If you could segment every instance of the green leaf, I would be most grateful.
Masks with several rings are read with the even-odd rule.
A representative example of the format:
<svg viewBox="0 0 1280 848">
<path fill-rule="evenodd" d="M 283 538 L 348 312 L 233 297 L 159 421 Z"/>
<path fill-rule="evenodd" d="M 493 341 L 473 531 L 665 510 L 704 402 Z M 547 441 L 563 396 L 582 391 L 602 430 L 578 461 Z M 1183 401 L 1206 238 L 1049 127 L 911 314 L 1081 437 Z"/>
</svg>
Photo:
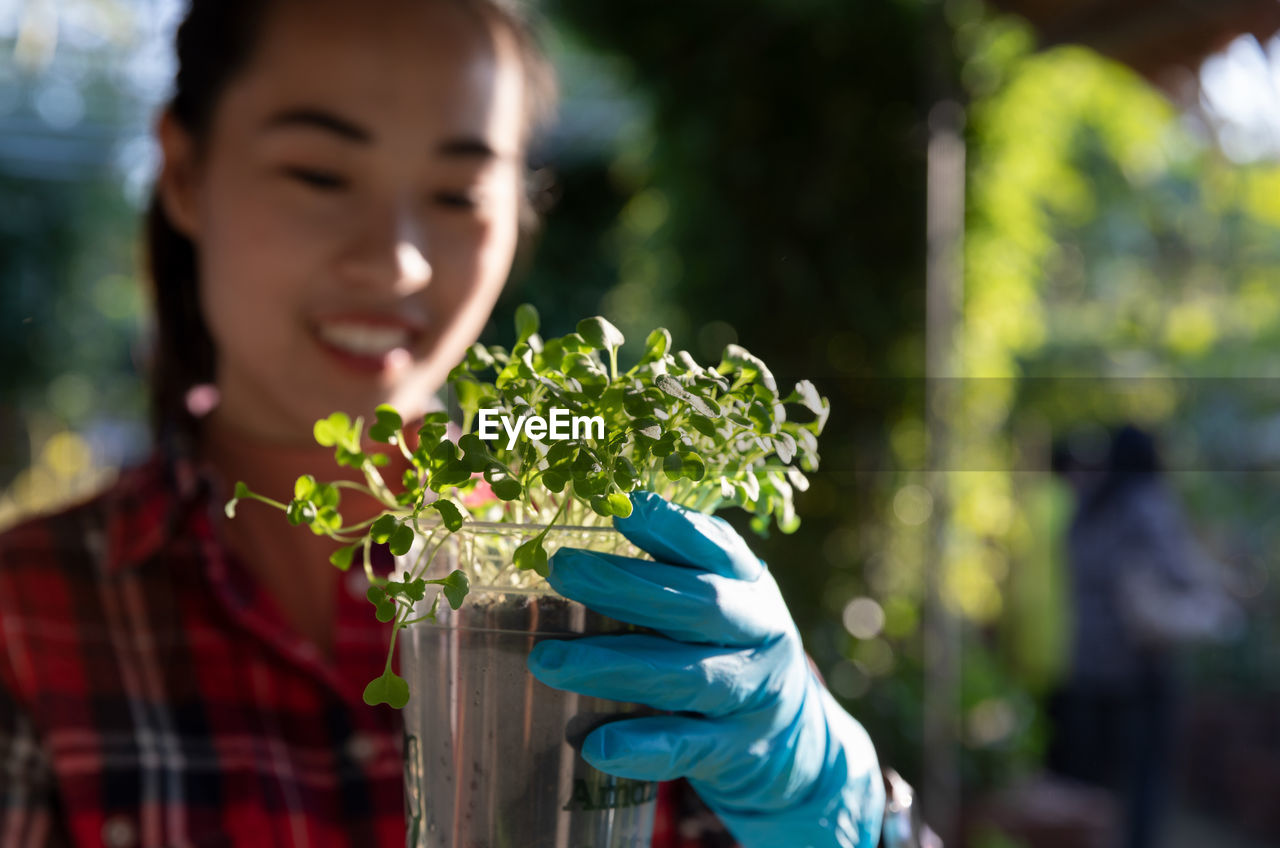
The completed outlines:
<svg viewBox="0 0 1280 848">
<path fill-rule="evenodd" d="M 676 449 L 676 444 L 679 438 L 678 434 L 672 431 L 667 431 L 657 442 L 653 444 L 651 449 L 654 456 L 664 458 L 672 454 Z"/>
<path fill-rule="evenodd" d="M 545 530 L 518 546 L 513 554 L 513 563 L 520 570 L 531 570 L 544 577 L 549 575 L 547 554 L 543 545 L 543 540 L 546 534 Z"/>
<path fill-rule="evenodd" d="M 683 462 L 679 453 L 673 450 L 665 455 L 663 462 L 663 472 L 670 480 L 676 480 L 683 476 Z"/>
<path fill-rule="evenodd" d="M 347 440 L 352 427 L 350 419 L 347 415 L 341 412 L 335 412 L 326 418 L 316 421 L 313 427 L 313 434 L 315 439 L 320 445 L 328 447 L 336 446 Z"/>
<path fill-rule="evenodd" d="M 371 439 L 385 443 L 394 443 L 396 431 L 403 427 L 403 421 L 398 411 L 388 404 L 381 404 L 375 410 L 376 421 L 369 429 L 368 433 Z"/>
<path fill-rule="evenodd" d="M 317 535 L 324 535 L 338 531 L 342 525 L 341 515 L 332 506 L 326 506 L 316 510 L 313 518 L 310 523 L 312 531 Z"/>
<path fill-rule="evenodd" d="M 310 524 L 317 514 L 314 505 L 309 501 L 295 499 L 291 501 L 286 510 L 286 516 L 288 520 L 292 525 L 296 526 L 300 524 Z"/>
<path fill-rule="evenodd" d="M 392 554 L 397 556 L 401 556 L 409 552 L 412 546 L 415 536 L 412 528 L 406 524 L 399 524 L 389 540 L 389 547 Z"/>
<path fill-rule="evenodd" d="M 671 347 L 671 335 L 665 328 L 658 328 L 650 332 L 647 338 L 644 353 L 639 364 L 646 364 L 661 359 Z"/>
<path fill-rule="evenodd" d="M 458 487 L 467 483 L 472 479 L 470 473 L 464 468 L 444 469 L 432 476 L 429 482 L 429 487 L 434 491 L 438 492 L 450 487 Z"/>
<path fill-rule="evenodd" d="M 340 500 L 340 493 L 336 486 L 329 484 L 317 484 L 313 489 L 309 498 L 319 507 L 336 507 Z"/>
<path fill-rule="evenodd" d="M 724 351 L 721 364 L 717 369 L 721 374 L 727 374 L 734 371 L 739 371 L 739 378 L 734 382 L 744 384 L 758 380 L 776 393 L 777 389 L 776 381 L 764 362 L 737 344 L 728 344 Z"/>
<path fill-rule="evenodd" d="M 517 336 L 517 343 L 526 341 L 529 337 L 538 332 L 540 321 L 537 309 L 529 303 L 522 303 L 515 310 L 515 325 Z"/>
<path fill-rule="evenodd" d="M 617 491 L 606 496 L 612 514 L 621 518 L 627 518 L 632 513 L 632 504 L 629 498 L 624 494 Z"/>
<path fill-rule="evenodd" d="M 389 623 L 395 620 L 397 612 L 397 606 L 394 600 L 385 597 L 384 599 L 376 603 L 375 618 L 382 623 Z"/>
<path fill-rule="evenodd" d="M 461 462 L 468 472 L 475 473 L 483 470 L 494 462 L 494 457 L 485 441 L 481 439 L 477 433 L 466 433 L 459 438 L 458 445 L 464 452 Z"/>
<path fill-rule="evenodd" d="M 371 526 L 369 530 L 369 536 L 376 543 L 385 543 L 389 541 L 399 525 L 395 516 L 388 513 L 380 516 Z"/>
<path fill-rule="evenodd" d="M 674 480 L 684 477 L 694 481 L 701 480 L 705 473 L 705 465 L 702 459 L 695 454 L 685 451 L 674 451 L 666 456 L 663 463 L 663 470 L 668 478 Z"/>
<path fill-rule="evenodd" d="M 237 481 L 234 487 L 234 495 L 224 506 L 225 513 L 230 520 L 235 518 L 238 501 L 245 498 L 251 497 L 252 493 L 248 486 L 242 481 Z"/>
<path fill-rule="evenodd" d="M 662 427 L 660 422 L 653 418 L 638 418 L 632 424 L 632 431 L 639 436 L 650 441 L 658 441 L 662 435 Z"/>
<path fill-rule="evenodd" d="M 601 463 L 589 449 L 582 447 L 572 465 L 571 469 L 575 477 L 585 477 L 589 475 L 595 474 L 602 470 Z"/>
<path fill-rule="evenodd" d="M 573 480 L 573 489 L 575 494 L 585 499 L 604 494 L 610 487 L 609 475 L 594 473 L 590 474 L 576 475 Z"/>
<path fill-rule="evenodd" d="M 588 352 L 593 349 L 579 333 L 574 332 L 560 338 L 562 348 L 565 354 L 577 352 Z"/>
<path fill-rule="evenodd" d="M 347 571 L 351 567 L 355 551 L 362 545 L 358 543 L 341 547 L 334 551 L 329 558 L 330 563 L 342 571 Z"/>
<path fill-rule="evenodd" d="M 638 419 L 653 416 L 655 405 L 640 391 L 628 391 L 623 396 L 622 402 L 624 410 L 630 417 Z"/>
<path fill-rule="evenodd" d="M 361 451 L 349 449 L 346 445 L 339 445 L 335 447 L 335 461 L 340 465 L 359 469 L 363 464 L 365 456 Z"/>
<path fill-rule="evenodd" d="M 702 368 L 687 350 L 681 350 L 676 353 L 676 359 L 687 373 L 695 376 L 701 374 Z"/>
<path fill-rule="evenodd" d="M 366 687 L 363 693 L 363 699 L 366 704 L 373 706 L 385 703 L 396 709 L 401 709 L 406 705 L 409 699 L 409 688 L 406 681 L 388 669 L 379 677 L 370 682 Z"/>
<path fill-rule="evenodd" d="M 307 474 L 298 477 L 295 482 L 294 489 L 294 498 L 302 500 L 307 500 L 311 498 L 312 493 L 316 487 L 316 479 L 311 475 Z"/>
<path fill-rule="evenodd" d="M 547 451 L 546 458 L 549 468 L 556 468 L 572 464 L 578 455 L 578 448 L 570 442 L 563 441 L 554 443 Z"/>
<path fill-rule="evenodd" d="M 748 408 L 747 413 L 756 432 L 762 435 L 766 435 L 774 433 L 777 427 L 772 410 L 762 402 L 754 401 Z"/>
<path fill-rule="evenodd" d="M 445 467 L 455 464 L 461 457 L 456 444 L 447 438 L 441 440 L 433 446 L 430 451 L 429 456 L 433 464 L 439 465 Z"/>
<path fill-rule="evenodd" d="M 625 338 L 618 328 L 602 317 L 597 316 L 584 319 L 577 324 L 577 332 L 587 343 L 598 349 L 617 349 L 623 345 Z"/>
<path fill-rule="evenodd" d="M 569 479 L 568 475 L 557 470 L 553 469 L 549 469 L 542 474 L 540 479 L 545 487 L 550 491 L 554 493 L 558 493 L 562 492 L 567 484 Z"/>
<path fill-rule="evenodd" d="M 627 456 L 621 456 L 615 461 L 614 472 L 614 482 L 621 489 L 625 491 L 633 489 L 639 481 L 639 474 L 633 462 Z"/>
<path fill-rule="evenodd" d="M 385 588 L 387 595 L 403 597 L 408 601 L 415 603 L 424 599 L 425 593 L 425 587 L 428 581 L 422 578 L 418 578 L 405 582 L 389 581 Z"/>
<path fill-rule="evenodd" d="M 456 569 L 447 576 L 439 581 L 444 595 L 451 607 L 456 610 L 460 607 L 469 591 L 469 580 L 465 573 Z"/>
<path fill-rule="evenodd" d="M 489 352 L 484 346 L 478 343 L 474 343 L 468 349 L 464 361 L 467 368 L 473 371 L 483 371 L 493 366 L 494 362 L 493 356 Z"/>
<path fill-rule="evenodd" d="M 656 386 L 669 396 L 682 400 L 697 412 L 709 418 L 719 417 L 720 411 L 718 404 L 714 407 L 702 398 L 692 393 L 678 380 L 667 375 L 659 375 L 653 380 Z"/>
<path fill-rule="evenodd" d="M 420 450 L 425 450 L 429 456 L 431 449 L 445 438 L 447 431 L 447 414 L 440 412 L 428 414 L 423 424 L 418 431 L 418 436 L 420 444 Z"/>
<path fill-rule="evenodd" d="M 563 361 L 565 374 L 573 378 L 589 384 L 597 384 L 608 380 L 608 376 L 601 364 L 591 355 L 587 353 L 573 353 L 565 356 Z"/>
<path fill-rule="evenodd" d="M 735 492 L 735 488 L 732 482 L 723 475 L 719 479 L 721 497 L 726 500 L 732 498 Z"/>
<path fill-rule="evenodd" d="M 781 461 L 785 463 L 790 463 L 796 452 L 796 440 L 788 433 L 782 432 L 772 439 L 774 450 Z"/>
<path fill-rule="evenodd" d="M 437 511 L 449 532 L 456 532 L 464 524 L 464 515 L 450 499 L 440 498 L 432 502 L 427 506 Z"/>
<path fill-rule="evenodd" d="M 715 440 L 719 440 L 719 434 L 716 429 L 715 425 L 711 419 L 696 413 L 692 413 L 689 420 L 694 429 L 708 438 Z"/>
<path fill-rule="evenodd" d="M 496 497 L 505 501 L 512 501 L 518 499 L 525 490 L 518 480 L 509 476 L 504 476 L 490 483 L 490 487 Z"/>
</svg>

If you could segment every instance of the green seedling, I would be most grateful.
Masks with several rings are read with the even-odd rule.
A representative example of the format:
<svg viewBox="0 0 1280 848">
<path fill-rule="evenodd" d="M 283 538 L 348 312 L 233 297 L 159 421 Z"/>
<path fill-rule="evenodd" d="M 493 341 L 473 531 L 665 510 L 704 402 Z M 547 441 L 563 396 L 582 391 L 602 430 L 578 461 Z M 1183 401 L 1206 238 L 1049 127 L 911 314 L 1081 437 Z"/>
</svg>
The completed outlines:
<svg viewBox="0 0 1280 848">
<path fill-rule="evenodd" d="M 628 493 L 641 488 L 705 513 L 731 504 L 750 512 L 753 531 L 765 536 L 773 524 L 787 534 L 799 527 L 792 497 L 818 465 L 817 440 L 829 414 L 829 403 L 807 379 L 783 396 L 766 364 L 743 348 L 729 344 L 718 366 L 702 366 L 686 351 L 672 351 L 670 333 L 661 327 L 648 335 L 641 359 L 623 372 L 617 359 L 624 335 L 602 316 L 584 319 L 570 335 L 542 340 L 537 310 L 525 304 L 516 311 L 517 343 L 510 349 L 474 344 L 449 375 L 448 384 L 461 412 L 461 437 L 450 439 L 447 413 L 425 414 L 410 440 L 402 414 L 388 405 L 379 406 L 366 433 L 363 420 L 338 411 L 314 424 L 318 444 L 333 448 L 337 464 L 362 471 L 365 483 L 343 480 L 323 484 L 310 475 L 299 477 L 288 505 L 256 493 L 240 482 L 225 510 L 233 518 L 238 500 L 258 500 L 283 511 L 289 521 L 341 543 L 329 561 L 343 571 L 362 560 L 370 584 L 368 598 L 379 621 L 392 624 L 386 667 L 365 689 L 365 702 L 401 707 L 408 701 L 408 686 L 391 668 L 398 631 L 423 620 L 435 621 L 441 596 L 457 610 L 469 589 L 467 574 L 457 569 L 442 579 L 424 577 L 444 542 L 470 520 L 542 523 L 543 529 L 514 550 L 513 566 L 546 577 L 549 563 L 543 543 L 552 525 L 605 525 L 632 512 Z M 556 408 L 604 422 L 603 431 L 587 427 L 564 438 L 482 439 L 472 428 L 481 410 L 515 421 Z M 347 525 L 338 511 L 343 488 L 374 498 L 384 508 L 374 519 Z M 395 581 L 380 577 L 371 570 L 371 545 L 384 543 L 396 557 L 419 551 Z M 381 476 L 391 457 L 369 443 L 399 451 L 410 467 L 394 485 Z M 440 586 L 427 613 L 416 614 L 431 584 Z M 799 412 L 800 420 L 787 416 L 788 407 Z"/>
</svg>

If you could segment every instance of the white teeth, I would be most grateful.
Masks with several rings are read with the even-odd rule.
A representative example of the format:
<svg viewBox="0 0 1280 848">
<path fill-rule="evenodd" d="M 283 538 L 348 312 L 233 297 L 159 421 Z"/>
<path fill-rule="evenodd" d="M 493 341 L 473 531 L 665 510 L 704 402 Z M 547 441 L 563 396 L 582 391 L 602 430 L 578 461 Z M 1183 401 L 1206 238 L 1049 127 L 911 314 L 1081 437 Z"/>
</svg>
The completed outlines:
<svg viewBox="0 0 1280 848">
<path fill-rule="evenodd" d="M 375 356 L 384 354 L 394 349 L 409 346 L 410 334 L 406 329 L 393 327 L 354 323 L 326 323 L 318 326 L 318 333 L 323 340 L 336 347 L 357 355 Z"/>
</svg>

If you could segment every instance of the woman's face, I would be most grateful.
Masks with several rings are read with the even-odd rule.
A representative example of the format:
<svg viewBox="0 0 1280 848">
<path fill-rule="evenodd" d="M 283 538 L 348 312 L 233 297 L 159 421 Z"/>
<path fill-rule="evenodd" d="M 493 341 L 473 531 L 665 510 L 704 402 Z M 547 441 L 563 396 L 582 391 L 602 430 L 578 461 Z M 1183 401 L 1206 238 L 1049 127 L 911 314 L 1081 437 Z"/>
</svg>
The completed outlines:
<svg viewBox="0 0 1280 848">
<path fill-rule="evenodd" d="M 465 348 L 476 339 L 508 275 L 516 243 L 522 161 L 523 79 L 520 58 L 510 33 L 451 2 L 412 0 L 284 0 L 274 3 L 248 66 L 224 89 L 205 146 L 196 152 L 189 137 L 166 115 L 159 127 L 167 165 L 160 186 L 168 215 L 197 245 L 202 307 L 217 350 L 218 417 L 245 432 L 270 441 L 306 442 L 314 420 L 339 410 L 369 418 L 378 403 L 391 402 L 409 418 L 422 414 Z"/>
</svg>

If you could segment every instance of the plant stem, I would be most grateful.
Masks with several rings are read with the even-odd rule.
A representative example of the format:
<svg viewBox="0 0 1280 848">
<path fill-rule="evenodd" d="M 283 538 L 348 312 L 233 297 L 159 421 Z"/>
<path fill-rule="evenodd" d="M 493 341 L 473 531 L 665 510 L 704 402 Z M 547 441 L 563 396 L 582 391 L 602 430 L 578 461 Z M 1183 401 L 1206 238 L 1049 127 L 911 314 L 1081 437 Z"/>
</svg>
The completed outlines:
<svg viewBox="0 0 1280 848">
<path fill-rule="evenodd" d="M 384 667 L 384 674 L 390 671 L 394 652 L 395 645 L 398 633 L 403 626 L 408 613 L 413 608 L 411 606 L 398 608 L 392 631 L 386 663 Z"/>
<path fill-rule="evenodd" d="M 408 450 L 405 444 L 403 429 L 398 429 L 395 433 L 395 441 L 403 456 L 410 462 L 415 464 L 413 455 Z"/>
<path fill-rule="evenodd" d="M 243 497 L 246 498 L 260 501 L 283 511 L 288 511 L 288 506 L 269 497 L 253 492 L 249 492 Z"/>
<path fill-rule="evenodd" d="M 372 568 L 371 557 L 371 552 L 372 540 L 366 540 L 366 544 L 363 545 L 363 564 L 366 575 L 371 584 L 376 584 L 376 576 Z"/>
</svg>

